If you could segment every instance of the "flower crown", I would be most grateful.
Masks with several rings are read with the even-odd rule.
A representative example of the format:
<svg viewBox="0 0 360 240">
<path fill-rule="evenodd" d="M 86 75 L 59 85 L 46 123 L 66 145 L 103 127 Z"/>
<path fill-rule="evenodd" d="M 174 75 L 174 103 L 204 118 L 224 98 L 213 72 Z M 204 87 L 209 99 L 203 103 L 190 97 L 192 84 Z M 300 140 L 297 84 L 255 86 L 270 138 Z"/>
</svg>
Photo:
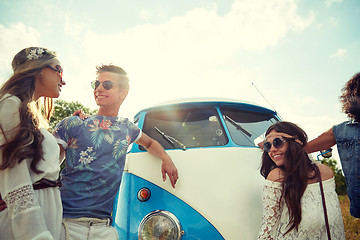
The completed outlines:
<svg viewBox="0 0 360 240">
<path fill-rule="evenodd" d="M 43 48 L 37 48 L 30 50 L 30 51 L 28 55 L 27 54 L 27 59 L 30 60 L 35 60 L 39 59 L 45 54 L 55 55 L 54 54 L 54 52 L 48 50 Z"/>
</svg>

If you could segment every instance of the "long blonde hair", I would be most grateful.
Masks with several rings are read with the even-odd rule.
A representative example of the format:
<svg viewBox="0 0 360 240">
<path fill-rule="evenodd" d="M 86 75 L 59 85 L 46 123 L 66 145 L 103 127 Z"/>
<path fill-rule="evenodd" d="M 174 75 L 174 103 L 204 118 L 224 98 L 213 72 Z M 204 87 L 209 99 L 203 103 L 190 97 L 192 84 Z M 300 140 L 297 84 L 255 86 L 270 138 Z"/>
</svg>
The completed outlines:
<svg viewBox="0 0 360 240">
<path fill-rule="evenodd" d="M 42 68 L 48 66 L 54 62 L 56 58 L 56 53 L 44 48 L 30 47 L 22 50 L 15 55 L 12 62 L 13 74 L 3 85 L 0 90 L 0 102 L 8 97 L 15 96 L 22 100 L 19 108 L 20 122 L 19 126 L 13 129 L 14 133 L 11 134 L 13 138 L 7 140 L 3 127 L 0 123 L 1 134 L 4 134 L 5 143 L 0 146 L 2 157 L 2 161 L 0 165 L 0 170 L 13 167 L 25 159 L 30 158 L 32 159 L 30 166 L 32 171 L 38 173 L 42 172 L 36 168 L 37 164 L 43 157 L 42 143 L 43 137 L 39 129 L 40 122 L 46 127 L 51 116 L 53 104 L 53 98 L 43 97 L 43 103 L 39 100 L 34 101 L 35 83 L 35 76 L 41 74 Z"/>
</svg>

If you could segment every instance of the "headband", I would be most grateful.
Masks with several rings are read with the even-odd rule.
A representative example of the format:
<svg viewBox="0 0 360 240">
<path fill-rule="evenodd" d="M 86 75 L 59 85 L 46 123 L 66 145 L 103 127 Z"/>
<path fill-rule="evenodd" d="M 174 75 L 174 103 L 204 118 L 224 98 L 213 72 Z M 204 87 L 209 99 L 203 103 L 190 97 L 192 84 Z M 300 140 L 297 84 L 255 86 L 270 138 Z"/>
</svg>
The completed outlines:
<svg viewBox="0 0 360 240">
<path fill-rule="evenodd" d="M 41 48 L 35 48 L 31 50 L 30 51 L 27 56 L 27 59 L 30 60 L 35 60 L 39 59 L 45 54 L 55 55 L 55 53 L 54 52 L 47 49 Z"/>
<path fill-rule="evenodd" d="M 297 137 L 289 135 L 290 134 L 276 132 L 274 133 L 269 134 L 266 136 L 266 140 L 270 137 L 280 137 L 278 136 L 282 137 L 289 138 L 300 144 L 302 147 L 303 145 L 303 143 L 298 139 L 297 138 Z"/>
</svg>

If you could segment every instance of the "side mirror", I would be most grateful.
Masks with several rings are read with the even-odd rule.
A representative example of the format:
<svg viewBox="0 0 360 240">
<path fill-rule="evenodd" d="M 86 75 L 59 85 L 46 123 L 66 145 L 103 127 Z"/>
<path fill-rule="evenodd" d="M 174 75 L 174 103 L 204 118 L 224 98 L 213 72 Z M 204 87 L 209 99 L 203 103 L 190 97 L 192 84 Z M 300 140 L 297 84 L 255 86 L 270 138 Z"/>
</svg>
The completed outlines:
<svg viewBox="0 0 360 240">
<path fill-rule="evenodd" d="M 328 148 L 330 149 L 320 151 L 320 155 L 325 158 L 330 158 L 332 155 L 332 148 Z"/>
</svg>

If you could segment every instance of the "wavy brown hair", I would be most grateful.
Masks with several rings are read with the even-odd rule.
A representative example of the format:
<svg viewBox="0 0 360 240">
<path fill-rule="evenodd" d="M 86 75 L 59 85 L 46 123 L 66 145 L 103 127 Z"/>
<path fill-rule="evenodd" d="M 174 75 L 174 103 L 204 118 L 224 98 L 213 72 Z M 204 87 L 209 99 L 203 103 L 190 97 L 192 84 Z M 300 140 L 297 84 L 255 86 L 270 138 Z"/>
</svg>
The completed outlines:
<svg viewBox="0 0 360 240">
<path fill-rule="evenodd" d="M 342 103 L 342 109 L 344 113 L 346 113 L 349 118 L 353 119 L 358 122 L 360 121 L 360 73 L 357 73 L 347 82 L 342 90 L 342 95 L 340 96 L 340 100 Z"/>
<path fill-rule="evenodd" d="M 3 134 L 5 142 L 0 146 L 2 157 L 2 161 L 0 165 L 0 170 L 13 167 L 25 159 L 32 159 L 30 165 L 31 170 L 37 173 L 42 173 L 37 169 L 37 165 L 43 158 L 42 142 L 44 138 L 39 129 L 40 122 L 47 123 L 51 116 L 53 102 L 52 98 L 44 97 L 44 102 L 36 101 L 33 100 L 35 89 L 35 76 L 41 74 L 41 69 L 53 63 L 56 57 L 56 53 L 43 48 L 31 47 L 22 50 L 16 54 L 12 62 L 13 74 L 3 85 L 0 90 L 0 102 L 11 96 L 17 96 L 21 101 L 19 108 L 20 124 L 9 132 L 4 132 L 4 127 L 0 125 L 0 133 Z M 38 59 L 28 59 L 30 53 L 39 49 L 43 51 Z"/>
<path fill-rule="evenodd" d="M 311 176 L 315 170 L 315 165 L 313 165 L 307 154 L 303 149 L 307 142 L 307 134 L 299 127 L 294 123 L 282 121 L 282 122 L 278 122 L 269 127 L 266 133 L 267 136 L 272 130 L 281 133 L 285 133 L 294 137 L 290 138 L 282 137 L 288 142 L 288 148 L 285 154 L 285 160 L 284 165 L 279 167 L 273 162 L 268 153 L 264 151 L 262 157 L 262 162 L 260 170 L 261 175 L 266 179 L 272 169 L 279 168 L 283 171 L 284 175 L 282 183 L 282 199 L 283 197 L 289 211 L 289 222 L 288 226 L 289 228 L 285 234 L 286 234 L 295 228 L 297 230 L 302 218 L 301 203 L 301 199 L 306 188 L 309 179 L 313 179 L 317 176 Z M 299 139 L 304 144 L 301 145 L 293 140 Z"/>
</svg>

